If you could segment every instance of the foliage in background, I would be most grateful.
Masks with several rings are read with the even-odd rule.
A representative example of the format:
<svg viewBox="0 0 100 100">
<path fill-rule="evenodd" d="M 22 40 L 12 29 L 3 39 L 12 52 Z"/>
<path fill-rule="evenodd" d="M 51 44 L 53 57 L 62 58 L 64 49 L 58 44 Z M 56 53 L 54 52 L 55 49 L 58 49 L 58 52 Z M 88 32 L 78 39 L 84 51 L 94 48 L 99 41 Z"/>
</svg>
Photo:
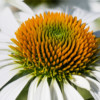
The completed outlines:
<svg viewBox="0 0 100 100">
<path fill-rule="evenodd" d="M 36 6 L 42 3 L 46 3 L 46 4 L 50 5 L 54 4 L 52 5 L 57 5 L 59 2 L 59 0 L 24 0 L 24 2 L 31 6 Z"/>
</svg>

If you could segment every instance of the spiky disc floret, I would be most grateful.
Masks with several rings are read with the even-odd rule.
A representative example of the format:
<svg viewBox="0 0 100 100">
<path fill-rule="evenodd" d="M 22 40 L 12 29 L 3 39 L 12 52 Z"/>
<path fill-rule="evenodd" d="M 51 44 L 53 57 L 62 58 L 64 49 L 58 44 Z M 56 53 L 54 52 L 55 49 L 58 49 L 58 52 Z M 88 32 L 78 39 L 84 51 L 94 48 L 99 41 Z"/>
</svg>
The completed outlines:
<svg viewBox="0 0 100 100">
<path fill-rule="evenodd" d="M 87 72 L 90 70 L 89 65 L 93 64 L 96 59 L 98 58 L 96 55 L 98 51 L 98 49 L 97 40 L 93 34 L 93 32 L 89 32 L 89 27 L 87 28 L 85 28 L 86 24 L 84 22 L 83 25 L 81 20 L 77 20 L 77 17 L 74 17 L 74 18 L 70 15 L 65 15 L 65 13 L 53 13 L 48 12 L 47 15 L 45 12 L 43 16 L 40 14 L 38 17 L 36 14 L 36 17 L 32 17 L 32 19 L 28 19 L 25 23 L 22 23 L 18 30 L 15 32 L 16 38 L 17 39 L 11 39 L 14 44 L 16 44 L 16 46 L 14 46 L 10 45 L 10 48 L 15 52 L 12 52 L 10 56 L 11 56 L 17 59 L 16 63 L 21 63 L 24 69 L 26 70 L 31 69 L 33 74 L 36 76 L 41 75 L 46 75 L 49 77 L 63 78 L 67 77 L 72 74 L 83 74 Z"/>
</svg>

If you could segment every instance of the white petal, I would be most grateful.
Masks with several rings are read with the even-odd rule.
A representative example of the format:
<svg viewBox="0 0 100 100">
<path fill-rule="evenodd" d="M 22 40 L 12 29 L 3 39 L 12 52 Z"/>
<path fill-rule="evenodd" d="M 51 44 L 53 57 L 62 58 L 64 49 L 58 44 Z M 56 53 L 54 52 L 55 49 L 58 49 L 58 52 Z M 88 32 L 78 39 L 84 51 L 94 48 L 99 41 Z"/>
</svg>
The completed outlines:
<svg viewBox="0 0 100 100">
<path fill-rule="evenodd" d="M 11 42 L 11 40 L 9 39 L 11 39 L 7 34 L 3 33 L 0 32 L 0 42 Z"/>
<path fill-rule="evenodd" d="M 46 11 L 52 12 L 57 13 L 55 12 L 62 13 L 63 11 L 63 9 L 59 8 L 53 8 L 55 9 L 51 8 L 53 9 L 47 9 Z"/>
<path fill-rule="evenodd" d="M 23 12 L 20 12 L 16 14 L 19 16 L 17 20 L 22 23 L 23 22 L 27 20 L 29 19 L 27 18 L 32 18 L 32 16 L 36 16 L 32 14 L 28 14 Z"/>
<path fill-rule="evenodd" d="M 0 12 L 2 10 L 5 5 L 5 0 L 0 0 Z"/>
<path fill-rule="evenodd" d="M 43 80 L 42 80 L 37 88 L 35 96 L 36 97 L 32 99 L 34 100 L 51 100 L 50 91 L 49 85 L 48 84 L 46 76 L 45 78 L 44 76 Z"/>
<path fill-rule="evenodd" d="M 64 100 L 84 100 L 82 96 L 71 86 L 67 81 L 65 84 L 64 82 L 64 91 L 65 97 L 66 99 Z"/>
<path fill-rule="evenodd" d="M 64 100 L 63 97 L 62 93 L 61 92 L 60 88 L 56 80 L 57 79 L 53 79 L 50 86 L 51 94 L 52 100 Z"/>
<path fill-rule="evenodd" d="M 91 13 L 87 12 L 90 13 L 83 18 L 84 22 L 89 23 L 93 22 L 94 21 L 99 18 L 100 18 L 100 13 L 95 13 L 93 12 Z"/>
<path fill-rule="evenodd" d="M 95 70 L 100 71 L 100 66 L 95 66 Z"/>
<path fill-rule="evenodd" d="M 32 77 L 32 76 L 27 75 L 27 76 L 22 77 L 13 82 L 9 84 L 1 91 L 0 95 L 0 99 L 3 100 L 16 100 L 17 97 L 20 93 L 27 83 Z"/>
<path fill-rule="evenodd" d="M 31 8 L 22 1 L 24 0 L 7 0 L 9 3 L 10 4 L 21 10 L 30 14 L 34 13 L 33 12 Z"/>
<path fill-rule="evenodd" d="M 91 94 L 94 98 L 94 100 L 100 100 L 100 96 L 93 90 L 89 92 L 91 93 Z"/>
<path fill-rule="evenodd" d="M 41 99 L 38 100 L 51 100 L 51 95 L 50 95 L 50 88 L 47 81 L 47 78 L 45 76 L 41 83 L 39 84 L 40 87 L 42 87 L 41 96 L 40 96 Z M 37 89 L 38 90 L 38 88 Z M 40 85 L 41 85 L 41 86 Z"/>
<path fill-rule="evenodd" d="M 99 0 L 94 0 L 94 2 L 91 2 L 90 0 L 89 5 L 90 9 L 94 12 L 100 12 L 99 8 L 100 10 L 100 4 Z M 96 1 L 96 2 L 95 3 L 95 1 Z"/>
<path fill-rule="evenodd" d="M 14 64 L 14 61 L 12 60 L 3 60 L 5 61 L 0 61 L 0 68 L 2 68 L 8 65 L 10 65 Z"/>
<path fill-rule="evenodd" d="M 1 54 L 6 55 L 10 55 L 12 53 L 10 51 L 6 50 L 0 50 L 0 55 L 3 55 Z M 1 63 L 0 66 L 2 65 Z"/>
<path fill-rule="evenodd" d="M 16 69 L 14 70 L 12 69 L 16 68 L 16 64 L 15 66 L 13 65 L 9 65 L 1 69 L 0 70 L 0 88 L 5 85 L 8 81 L 18 73 L 20 69 Z"/>
<path fill-rule="evenodd" d="M 0 54 L 0 62 L 4 60 L 8 60 L 12 59 L 10 56 L 6 55 Z"/>
<path fill-rule="evenodd" d="M 87 77 L 85 78 L 89 81 L 91 88 L 90 92 L 95 99 L 95 100 L 99 100 L 100 98 L 100 83 L 97 81 L 89 77 Z"/>
<path fill-rule="evenodd" d="M 8 46 L 9 44 L 0 43 L 0 49 L 4 49 L 9 50 L 10 48 Z"/>
<path fill-rule="evenodd" d="M 83 88 L 87 90 L 90 90 L 90 85 L 88 81 L 84 78 L 80 76 L 76 75 L 73 75 L 73 79 L 69 80 L 79 87 Z"/>
<path fill-rule="evenodd" d="M 33 100 L 33 99 L 35 96 L 37 86 L 39 79 L 38 77 L 34 79 L 29 88 L 28 96 L 28 100 Z"/>
<path fill-rule="evenodd" d="M 42 15 L 48 8 L 48 5 L 43 3 L 41 4 L 40 5 L 35 7 L 33 10 L 35 15 L 37 14 L 38 16 L 41 12 Z"/>
<path fill-rule="evenodd" d="M 98 71 L 92 71 L 93 75 L 93 77 L 94 75 L 96 79 L 100 82 L 100 72 Z"/>
<path fill-rule="evenodd" d="M 61 12 L 59 13 L 63 12 L 63 9 L 59 7 L 53 8 L 49 8 L 48 5 L 43 3 L 44 4 L 41 4 L 33 9 L 34 13 L 38 15 L 41 13 L 42 14 L 45 12 L 49 12 L 47 11 L 52 12 Z"/>
<path fill-rule="evenodd" d="M 73 16 L 77 16 L 78 19 L 83 19 L 84 17 L 88 12 L 77 7 L 73 7 L 72 10 L 73 10 L 72 15 Z"/>
<path fill-rule="evenodd" d="M 100 17 L 100 13 L 97 13 L 86 11 L 82 9 L 76 7 L 72 8 L 74 9 L 73 14 L 71 15 L 76 16 L 79 18 L 77 19 L 82 19 L 83 22 L 90 23 L 94 21 L 95 20 Z"/>
<path fill-rule="evenodd" d="M 7 34 L 11 37 L 15 37 L 14 33 L 18 28 L 19 26 L 12 13 L 10 9 L 9 8 L 5 8 L 4 11 L 3 10 L 1 14 L 0 12 L 0 29 L 2 33 L 6 33 Z"/>
<path fill-rule="evenodd" d="M 90 85 L 92 88 L 93 89 L 96 91 L 100 91 L 100 83 L 97 81 L 89 77 L 87 77 L 85 78 L 89 81 Z"/>
</svg>

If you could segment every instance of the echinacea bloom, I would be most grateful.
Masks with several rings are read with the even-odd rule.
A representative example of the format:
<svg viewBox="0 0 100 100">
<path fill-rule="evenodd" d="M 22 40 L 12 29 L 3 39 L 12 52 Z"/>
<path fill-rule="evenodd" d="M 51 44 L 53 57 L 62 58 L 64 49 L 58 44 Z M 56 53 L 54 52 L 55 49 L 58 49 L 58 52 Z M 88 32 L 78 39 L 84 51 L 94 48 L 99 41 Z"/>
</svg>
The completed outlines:
<svg viewBox="0 0 100 100">
<path fill-rule="evenodd" d="M 98 18 L 100 14 L 96 13 L 90 13 L 83 10 L 77 8 L 73 9 L 73 12 L 65 11 L 67 12 L 57 12 L 45 11 L 44 14 L 37 15 L 34 17 L 30 18 L 24 22 L 19 26 L 12 13 L 9 8 L 6 8 L 4 12 L 0 14 L 0 86 L 1 90 L 0 95 L 0 100 L 16 100 L 16 99 L 26 85 L 30 83 L 27 100 L 84 100 L 80 93 L 75 88 L 78 87 L 88 90 L 95 100 L 99 100 L 100 96 L 100 72 L 99 55 L 100 57 L 99 48 L 99 39 L 98 32 L 89 31 L 88 24 Z"/>
</svg>

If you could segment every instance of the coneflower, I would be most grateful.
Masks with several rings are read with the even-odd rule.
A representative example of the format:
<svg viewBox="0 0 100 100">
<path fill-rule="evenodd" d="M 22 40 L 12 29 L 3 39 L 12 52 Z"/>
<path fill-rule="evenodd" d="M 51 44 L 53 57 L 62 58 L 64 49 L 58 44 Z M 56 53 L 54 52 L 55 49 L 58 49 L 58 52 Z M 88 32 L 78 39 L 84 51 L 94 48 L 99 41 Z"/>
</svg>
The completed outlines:
<svg viewBox="0 0 100 100">
<path fill-rule="evenodd" d="M 1 100 L 15 100 L 26 84 L 30 81 L 32 81 L 29 88 L 28 96 L 28 100 L 84 100 L 84 99 L 81 95 L 76 89 L 77 86 L 85 89 L 89 91 L 94 98 L 95 100 L 99 100 L 100 94 L 100 78 L 99 74 L 100 76 L 99 59 L 100 55 L 99 50 L 99 38 L 96 37 L 93 31 L 89 31 L 89 27 L 86 27 L 86 23 L 82 23 L 82 19 L 77 19 L 77 16 L 73 17 L 74 16 L 63 13 L 53 12 L 52 12 L 48 12 L 43 14 L 41 14 L 34 17 L 30 18 L 26 21 L 22 23 L 15 33 L 15 37 L 11 38 L 11 42 L 9 39 L 9 42 L 3 42 L 5 43 L 4 47 L 0 48 L 0 52 L 5 51 L 1 54 L 4 56 L 4 53 L 7 53 L 4 60 L 1 57 L 1 61 L 11 61 L 11 63 L 4 65 L 1 64 L 0 75 L 0 86 L 1 90 L 0 97 Z M 18 78 L 12 82 L 8 81 L 13 77 L 18 74 L 23 77 Z M 4 38 L 2 36 L 0 39 Z M 12 33 L 7 32 L 10 34 Z"/>
</svg>

